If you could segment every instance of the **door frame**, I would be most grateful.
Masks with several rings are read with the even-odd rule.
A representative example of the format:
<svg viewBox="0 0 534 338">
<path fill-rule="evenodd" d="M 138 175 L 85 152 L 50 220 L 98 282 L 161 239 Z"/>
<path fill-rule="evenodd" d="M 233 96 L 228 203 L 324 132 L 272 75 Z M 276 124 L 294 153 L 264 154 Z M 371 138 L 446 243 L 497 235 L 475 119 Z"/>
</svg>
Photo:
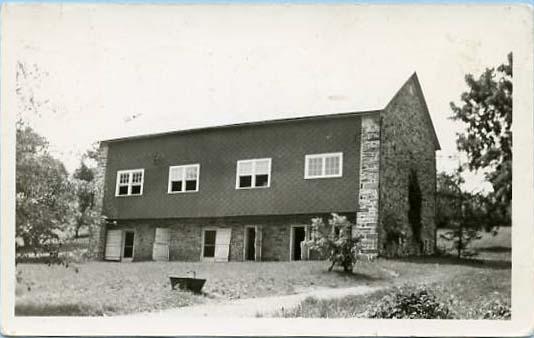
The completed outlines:
<svg viewBox="0 0 534 338">
<path fill-rule="evenodd" d="M 212 226 L 208 227 L 204 227 L 202 228 L 201 237 L 201 244 L 200 261 L 207 262 L 215 262 L 215 251 L 213 257 L 204 257 L 205 234 L 206 231 L 215 231 L 216 233 L 215 238 L 217 238 L 217 235 L 218 227 L 215 227 Z"/>
<path fill-rule="evenodd" d="M 294 236 L 295 238 L 294 232 L 296 228 L 304 228 L 305 236 L 305 240 L 306 240 L 309 229 L 309 225 L 302 224 L 300 225 L 291 225 L 290 228 L 290 238 L 289 257 L 289 261 L 295 261 L 297 260 L 293 259 L 294 253 Z M 309 248 L 305 248 L 308 252 L 307 256 L 309 256 Z"/>
<path fill-rule="evenodd" d="M 135 245 L 137 236 L 136 231 L 137 230 L 130 228 L 126 228 L 128 229 L 121 229 L 122 231 L 122 236 L 121 255 L 121 261 L 124 262 L 132 262 L 135 256 Z M 124 258 L 124 253 L 126 238 L 126 234 L 127 232 L 131 232 L 134 234 L 134 238 L 132 248 L 132 257 L 128 258 Z"/>
<path fill-rule="evenodd" d="M 254 255 L 256 258 L 256 252 L 257 248 L 256 247 L 256 243 L 258 231 L 258 226 L 256 225 L 246 225 L 244 228 L 244 234 L 243 239 L 244 237 L 243 256 L 243 261 L 256 261 L 256 259 L 249 260 L 245 257 L 247 257 L 247 252 L 248 244 L 247 246 L 248 240 L 248 229 L 252 229 L 251 228 L 255 229 L 254 245 L 255 255 Z"/>
</svg>

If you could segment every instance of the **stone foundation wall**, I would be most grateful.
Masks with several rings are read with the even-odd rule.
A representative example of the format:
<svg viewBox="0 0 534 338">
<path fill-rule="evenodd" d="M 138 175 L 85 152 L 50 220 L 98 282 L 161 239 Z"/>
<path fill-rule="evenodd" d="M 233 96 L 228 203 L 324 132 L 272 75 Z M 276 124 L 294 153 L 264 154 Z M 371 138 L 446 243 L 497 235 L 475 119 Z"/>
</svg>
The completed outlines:
<svg viewBox="0 0 534 338">
<path fill-rule="evenodd" d="M 262 260 L 267 261 L 288 261 L 290 257 L 290 238 L 291 224 L 283 223 L 277 223 L 263 226 L 262 256 Z M 297 225 L 297 223 L 292 225 Z"/>
<path fill-rule="evenodd" d="M 232 228 L 229 255 L 229 261 L 244 261 L 244 238 L 245 226 L 261 225 L 262 233 L 262 261 L 288 261 L 290 254 L 290 230 L 292 225 L 306 225 L 311 224 L 311 219 L 318 216 L 326 219 L 329 215 L 316 215 L 265 216 L 245 217 L 211 218 L 148 220 L 119 220 L 109 223 L 108 229 L 135 230 L 134 247 L 134 261 L 144 261 L 152 259 L 152 250 L 155 237 L 155 228 L 170 228 L 169 259 L 176 261 L 197 261 L 201 260 L 202 236 L 202 228 L 209 227 Z M 346 215 L 351 222 L 354 222 L 354 213 Z M 102 245 L 105 246 L 105 236 Z"/>
<path fill-rule="evenodd" d="M 400 90 L 382 113 L 380 172 L 380 211 L 379 248 L 382 255 L 389 256 L 396 256 L 429 254 L 434 251 L 435 244 L 436 180 L 436 171 L 435 152 L 439 146 L 434 138 L 433 129 L 417 78 L 413 75 Z M 414 234 L 408 215 L 410 209 L 409 196 L 409 181 L 410 175 L 416 175 L 422 198 L 421 211 L 421 237 L 419 241 Z"/>
</svg>

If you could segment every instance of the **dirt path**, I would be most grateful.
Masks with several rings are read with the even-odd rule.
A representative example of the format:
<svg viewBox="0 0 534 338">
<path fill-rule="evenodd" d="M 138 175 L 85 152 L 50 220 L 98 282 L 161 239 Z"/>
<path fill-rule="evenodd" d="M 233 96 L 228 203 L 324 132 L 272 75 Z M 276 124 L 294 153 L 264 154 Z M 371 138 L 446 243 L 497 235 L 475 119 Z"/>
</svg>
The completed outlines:
<svg viewBox="0 0 534 338">
<path fill-rule="evenodd" d="M 192 317 L 202 317 L 206 316 L 221 317 L 252 317 L 265 316 L 279 310 L 291 308 L 296 306 L 306 298 L 312 296 L 320 299 L 329 298 L 340 298 L 349 295 L 360 295 L 376 291 L 384 287 L 378 286 L 373 287 L 364 285 L 360 286 L 345 288 L 322 288 L 302 293 L 292 295 L 242 299 L 190 306 L 186 307 L 165 310 L 158 312 L 143 313 L 127 315 L 125 317 L 134 318 L 140 318 L 155 317 L 159 318 Z"/>
</svg>

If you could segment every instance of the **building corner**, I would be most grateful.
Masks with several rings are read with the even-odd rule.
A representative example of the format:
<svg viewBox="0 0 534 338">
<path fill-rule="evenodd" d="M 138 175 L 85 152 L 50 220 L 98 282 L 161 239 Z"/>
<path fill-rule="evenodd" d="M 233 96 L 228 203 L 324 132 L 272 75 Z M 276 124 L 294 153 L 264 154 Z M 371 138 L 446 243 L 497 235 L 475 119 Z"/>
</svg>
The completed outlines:
<svg viewBox="0 0 534 338">
<path fill-rule="evenodd" d="M 94 260 L 102 260 L 104 256 L 106 229 L 106 219 L 104 215 L 104 198 L 106 186 L 105 183 L 108 155 L 108 147 L 107 143 L 101 143 L 98 151 L 97 160 L 97 168 L 95 178 L 96 189 L 95 202 L 96 211 L 101 215 L 100 221 L 91 228 L 90 237 L 90 246 L 89 248 L 91 256 Z"/>
</svg>

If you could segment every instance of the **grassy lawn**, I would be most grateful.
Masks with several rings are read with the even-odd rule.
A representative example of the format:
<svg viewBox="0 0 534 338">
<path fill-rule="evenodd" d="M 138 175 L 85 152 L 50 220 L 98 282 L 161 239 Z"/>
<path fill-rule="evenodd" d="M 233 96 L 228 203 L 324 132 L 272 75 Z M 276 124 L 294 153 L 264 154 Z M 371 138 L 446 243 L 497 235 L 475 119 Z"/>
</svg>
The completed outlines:
<svg viewBox="0 0 534 338">
<path fill-rule="evenodd" d="M 328 262 L 315 261 L 299 262 L 239 262 L 217 263 L 157 262 L 121 263 L 105 262 L 91 262 L 68 268 L 41 264 L 18 264 L 17 270 L 23 280 L 17 284 L 15 315 L 111 315 L 161 310 L 206 302 L 216 302 L 242 298 L 264 297 L 297 293 L 325 287 L 334 288 L 368 285 L 389 287 L 406 283 L 417 284 L 432 284 L 434 289 L 439 291 L 440 297 L 455 296 L 458 312 L 470 318 L 475 315 L 469 313 L 488 296 L 510 301 L 510 251 L 501 248 L 497 250 L 500 260 L 460 260 L 453 258 L 422 258 L 386 259 L 356 264 L 353 274 L 347 275 L 339 271 L 327 272 Z M 313 313 L 314 316 L 352 316 L 364 311 L 363 307 L 384 295 L 380 292 L 373 294 L 333 301 L 327 304 L 314 306 L 320 313 Z M 188 271 L 196 271 L 197 278 L 207 278 L 203 295 L 171 290 L 168 274 L 188 276 Z M 494 253 L 491 248 L 506 247 L 506 234 L 500 236 L 487 238 L 485 244 L 478 247 L 484 252 Z M 313 315 L 307 309 L 298 315 Z M 318 303 L 312 299 L 307 301 L 309 305 Z M 332 312 L 324 312 L 333 307 L 339 309 Z"/>
<path fill-rule="evenodd" d="M 395 286 L 408 285 L 426 285 L 428 290 L 432 291 L 440 303 L 446 304 L 451 311 L 454 318 L 465 319 L 483 319 L 487 312 L 495 304 L 503 304 L 506 308 L 511 306 L 511 228 L 501 228 L 496 236 L 489 233 L 482 233 L 482 239 L 472 242 L 471 247 L 476 249 L 480 254 L 474 259 L 459 259 L 452 257 L 418 258 L 410 258 L 394 260 L 378 260 L 378 266 L 396 271 L 399 275 L 388 287 L 373 293 L 356 296 L 349 296 L 337 299 L 318 299 L 311 297 L 306 299 L 297 307 L 272 314 L 276 317 L 288 317 L 337 318 L 357 317 L 364 318 L 368 316 L 369 311 L 377 307 L 384 297 L 393 294 Z M 439 243 L 443 247 L 448 243 Z"/>
<path fill-rule="evenodd" d="M 454 318 L 465 319 L 483 319 L 490 302 L 494 301 L 510 306 L 511 290 L 511 278 L 509 269 L 478 267 L 458 267 L 451 269 L 444 269 L 450 272 L 439 281 L 432 281 L 424 284 L 435 294 L 438 301 L 447 305 L 452 312 Z M 373 293 L 357 296 L 349 296 L 337 299 L 317 299 L 310 296 L 295 308 L 272 314 L 275 317 L 346 318 L 350 317 L 367 318 L 367 311 L 376 307 L 383 297 L 393 292 L 392 286 Z M 415 283 L 410 280 L 401 280 L 411 285 Z M 421 282 L 414 285 L 422 285 Z"/>
<path fill-rule="evenodd" d="M 78 272 L 72 267 L 49 266 L 42 264 L 19 264 L 17 268 L 23 280 L 17 287 L 16 315 L 42 315 L 52 312 L 58 315 L 104 315 L 130 313 L 184 306 L 212 300 L 245 298 L 292 294 L 315 287 L 338 287 L 351 286 L 385 280 L 389 275 L 370 264 L 363 266 L 354 275 L 346 275 L 337 272 L 327 273 L 327 262 L 275 262 L 249 263 L 237 262 L 221 263 L 147 262 L 131 263 L 91 262 L 77 266 Z M 208 279 L 203 289 L 205 295 L 201 296 L 179 291 L 171 291 L 168 274 L 191 276 L 187 272 L 195 270 L 197 277 Z"/>
</svg>

